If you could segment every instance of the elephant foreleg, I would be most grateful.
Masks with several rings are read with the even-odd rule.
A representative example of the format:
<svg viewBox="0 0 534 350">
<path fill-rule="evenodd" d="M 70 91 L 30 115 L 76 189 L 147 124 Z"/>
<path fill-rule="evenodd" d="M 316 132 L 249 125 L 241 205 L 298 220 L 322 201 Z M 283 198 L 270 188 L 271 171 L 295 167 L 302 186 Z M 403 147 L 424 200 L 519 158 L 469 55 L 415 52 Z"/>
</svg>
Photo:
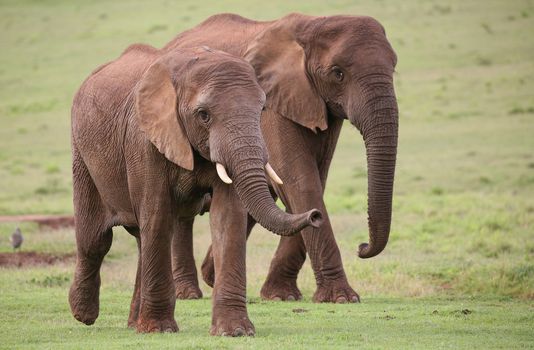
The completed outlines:
<svg viewBox="0 0 534 350">
<path fill-rule="evenodd" d="M 210 213 L 210 224 L 212 236 L 212 252 L 214 260 L 215 275 L 214 288 L 212 297 L 213 303 L 212 325 L 210 331 L 210 335 L 222 335 L 233 336 L 254 335 L 255 329 L 248 317 L 246 302 L 246 240 L 247 214 L 232 187 L 224 184 L 217 184 L 214 189 Z"/>
<path fill-rule="evenodd" d="M 145 204 L 141 208 L 151 208 L 145 212 L 141 211 L 140 235 L 141 241 L 141 280 L 139 314 L 136 328 L 138 332 L 175 332 L 179 330 L 174 318 L 175 302 L 175 293 L 172 275 L 171 256 L 171 232 L 173 228 L 172 215 L 169 211 L 169 204 L 164 201 L 160 201 L 157 206 L 153 203 Z"/>
<path fill-rule="evenodd" d="M 212 250 L 212 246 L 210 245 L 207 252 L 201 267 L 202 275 L 203 279 L 209 286 L 213 288 L 214 283 L 215 279 L 215 271 Z M 252 230 L 256 223 L 256 221 L 248 214 L 247 225 L 247 229 L 246 238 L 248 239 Z"/>
<path fill-rule="evenodd" d="M 324 223 L 319 229 L 308 228 L 302 231 L 300 235 L 281 239 L 273 260 L 265 283 L 261 290 L 263 299 L 289 300 L 300 295 L 296 285 L 296 279 L 305 259 L 305 253 L 308 253 L 315 276 L 317 285 L 317 289 L 313 297 L 315 302 L 359 302 L 359 295 L 349 286 L 343 267 L 340 252 L 334 237 L 332 228 L 323 199 L 323 186 L 317 167 L 308 161 L 307 165 L 299 168 L 304 170 L 296 183 L 284 186 L 280 190 L 280 196 L 290 212 L 301 212 L 313 207 L 318 208 L 323 213 Z"/>
</svg>

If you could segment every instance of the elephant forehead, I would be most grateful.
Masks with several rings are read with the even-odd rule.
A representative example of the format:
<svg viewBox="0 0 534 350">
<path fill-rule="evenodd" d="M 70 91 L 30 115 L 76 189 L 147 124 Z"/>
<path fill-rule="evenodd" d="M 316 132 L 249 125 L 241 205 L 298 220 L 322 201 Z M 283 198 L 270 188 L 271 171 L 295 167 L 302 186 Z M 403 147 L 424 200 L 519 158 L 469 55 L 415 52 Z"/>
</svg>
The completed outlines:
<svg viewBox="0 0 534 350">
<path fill-rule="evenodd" d="M 254 84 L 231 81 L 222 81 L 214 80 L 205 85 L 196 96 L 197 103 L 200 105 L 212 105 L 223 106 L 229 109 L 248 106 L 256 108 L 262 106 L 265 102 L 265 94 L 255 81 Z"/>
<path fill-rule="evenodd" d="M 344 35 L 357 36 L 361 36 L 363 37 L 375 34 L 384 35 L 385 31 L 382 25 L 374 18 L 366 16 L 331 16 L 319 20 L 315 29 L 319 34 L 320 36 L 334 38 Z"/>
<path fill-rule="evenodd" d="M 379 68 L 381 67 L 389 73 L 393 69 L 396 64 L 396 55 L 395 53 L 385 38 L 373 41 L 361 42 L 351 42 L 349 37 L 348 39 L 332 44 L 331 48 L 323 53 L 319 58 L 322 64 L 327 66 L 331 64 L 339 65 L 345 68 L 354 68 L 360 70 L 372 67 Z"/>
<path fill-rule="evenodd" d="M 221 52 L 206 52 L 202 55 L 199 55 L 199 59 L 195 64 L 192 72 L 205 76 L 205 78 L 214 79 L 228 78 L 255 81 L 255 73 L 251 65 L 244 60 Z"/>
</svg>

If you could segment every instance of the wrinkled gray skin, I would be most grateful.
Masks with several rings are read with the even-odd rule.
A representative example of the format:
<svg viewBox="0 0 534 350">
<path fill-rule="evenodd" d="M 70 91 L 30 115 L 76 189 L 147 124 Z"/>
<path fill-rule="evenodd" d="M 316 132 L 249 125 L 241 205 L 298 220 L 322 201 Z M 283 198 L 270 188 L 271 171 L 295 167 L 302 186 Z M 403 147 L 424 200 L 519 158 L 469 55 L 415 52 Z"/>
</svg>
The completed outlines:
<svg viewBox="0 0 534 350">
<path fill-rule="evenodd" d="M 267 155 L 260 129 L 260 117 L 266 96 L 257 82 L 252 67 L 244 61 L 222 52 L 205 48 L 160 50 L 144 45 L 133 45 L 114 61 L 97 69 L 82 85 L 74 99 L 72 111 L 72 133 L 73 179 L 77 257 L 75 277 L 69 293 L 69 301 L 74 317 L 85 324 L 95 323 L 99 310 L 100 266 L 112 243 L 112 226 L 123 225 L 137 240 L 140 254 L 134 295 L 128 324 L 141 332 L 178 331 L 174 318 L 175 296 L 171 263 L 171 238 L 175 233 L 179 236 L 182 226 L 202 210 L 204 194 L 213 191 L 211 223 L 215 269 L 218 277 L 214 289 L 212 334 L 237 335 L 254 334 L 254 327 L 248 318 L 245 301 L 245 236 L 247 212 L 267 228 L 282 235 L 289 235 L 307 226 L 320 224 L 320 213 L 315 210 L 299 215 L 287 214 L 278 209 L 268 189 L 264 171 Z M 234 181 L 232 185 L 223 184 L 216 175 L 214 162 L 223 164 Z"/>
<path fill-rule="evenodd" d="M 366 145 L 368 172 L 368 203 L 369 243 L 360 244 L 359 257 L 369 258 L 378 254 L 386 247 L 390 231 L 393 187 L 397 148 L 398 126 L 398 110 L 393 84 L 393 74 L 396 63 L 396 56 L 387 39 L 383 28 L 374 18 L 359 16 L 342 16 L 316 17 L 293 14 L 271 22 L 259 22 L 228 13 L 211 17 L 196 27 L 179 35 L 167 45 L 167 49 L 200 45 L 209 45 L 246 59 L 254 66 L 259 81 L 267 96 L 266 109 L 262 116 L 262 131 L 266 141 L 271 163 L 284 182 L 283 186 L 273 185 L 274 189 L 290 212 L 298 212 L 315 207 L 325 213 L 325 223 L 318 229 L 306 228 L 299 235 L 281 239 L 261 294 L 264 299 L 283 300 L 297 300 L 302 296 L 295 281 L 308 252 L 318 286 L 313 298 L 317 302 L 355 302 L 360 299 L 348 283 L 323 199 L 323 194 L 330 164 L 344 118 L 348 119 L 362 135 Z M 209 251 L 202 267 L 203 279 L 212 286 L 214 278 L 213 260 Z M 192 272 L 183 275 L 183 270 L 174 270 L 175 279 L 191 286 L 198 286 Z M 190 254 L 185 265 L 187 270 L 194 271 L 193 258 Z M 254 224 L 254 219 L 249 219 L 248 231 Z"/>
</svg>

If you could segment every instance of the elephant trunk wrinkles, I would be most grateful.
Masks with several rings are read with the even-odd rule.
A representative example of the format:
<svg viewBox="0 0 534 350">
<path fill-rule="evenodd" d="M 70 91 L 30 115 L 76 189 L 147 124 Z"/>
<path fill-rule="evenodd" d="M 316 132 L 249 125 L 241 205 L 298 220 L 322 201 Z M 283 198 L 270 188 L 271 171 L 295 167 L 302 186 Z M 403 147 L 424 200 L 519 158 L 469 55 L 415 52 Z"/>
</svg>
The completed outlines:
<svg viewBox="0 0 534 350">
<path fill-rule="evenodd" d="M 229 154 L 228 161 L 228 165 L 237 194 L 252 217 L 265 228 L 281 236 L 290 236 L 300 231 L 307 226 L 319 227 L 322 222 L 322 215 L 320 211 L 313 209 L 305 213 L 299 214 L 289 214 L 283 211 L 276 205 L 268 188 L 265 176 L 265 150 L 260 146 L 252 146 L 255 145 L 263 145 L 252 137 L 249 138 L 241 136 L 238 141 L 230 143 L 232 145 Z"/>
<path fill-rule="evenodd" d="M 362 132 L 366 147 L 368 170 L 368 209 L 369 243 L 360 243 L 358 254 L 360 258 L 370 258 L 376 256 L 386 247 L 389 238 L 392 210 L 392 199 L 396 159 L 398 136 L 398 110 L 394 92 L 380 98 L 373 108 L 369 108 L 365 120 L 370 121 L 367 125 L 363 125 Z"/>
</svg>

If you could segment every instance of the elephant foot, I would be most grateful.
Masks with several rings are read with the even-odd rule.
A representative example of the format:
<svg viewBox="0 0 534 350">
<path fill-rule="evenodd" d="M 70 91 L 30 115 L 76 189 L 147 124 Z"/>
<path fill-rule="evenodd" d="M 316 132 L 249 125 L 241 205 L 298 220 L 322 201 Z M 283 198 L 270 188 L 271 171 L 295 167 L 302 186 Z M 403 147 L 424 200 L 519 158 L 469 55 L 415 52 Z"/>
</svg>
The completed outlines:
<svg viewBox="0 0 534 350">
<path fill-rule="evenodd" d="M 296 284 L 296 280 L 285 280 L 279 279 L 275 281 L 269 280 L 265 282 L 260 292 L 260 294 L 263 300 L 284 301 L 294 301 L 302 299 L 302 295 Z"/>
<path fill-rule="evenodd" d="M 197 299 L 201 299 L 203 295 L 202 291 L 200 290 L 198 286 L 191 283 L 175 283 L 176 288 L 175 286 L 176 299 L 185 300 Z"/>
<path fill-rule="evenodd" d="M 213 288 L 215 279 L 215 269 L 213 257 L 211 253 L 211 245 L 202 264 L 201 269 L 202 276 L 205 283 L 209 286 Z"/>
<path fill-rule="evenodd" d="M 87 325 L 93 325 L 99 314 L 99 293 L 100 281 L 98 276 L 96 279 L 90 279 L 84 280 L 80 283 L 78 278 L 75 279 L 69 291 L 69 302 L 73 316 L 79 321 Z"/>
<path fill-rule="evenodd" d="M 210 331 L 210 335 L 215 336 L 229 336 L 233 337 L 244 336 L 255 336 L 255 327 L 246 315 L 239 318 L 220 317 L 213 321 Z"/>
<path fill-rule="evenodd" d="M 337 280 L 325 282 L 325 283 L 318 287 L 313 297 L 313 301 L 317 303 L 359 303 L 360 299 L 359 295 L 353 290 L 345 279 L 341 280 Z"/>
<path fill-rule="evenodd" d="M 178 326 L 176 322 L 172 317 L 164 319 L 146 319 L 140 316 L 137 322 L 136 329 L 138 333 L 147 333 L 178 332 Z"/>
<path fill-rule="evenodd" d="M 135 298 L 137 299 L 132 300 L 130 312 L 128 320 L 128 328 L 130 328 L 134 329 L 137 327 L 139 312 L 140 301 L 139 298 Z"/>
<path fill-rule="evenodd" d="M 137 317 L 130 317 L 128 320 L 127 327 L 131 329 L 136 329 L 137 327 Z"/>
</svg>

